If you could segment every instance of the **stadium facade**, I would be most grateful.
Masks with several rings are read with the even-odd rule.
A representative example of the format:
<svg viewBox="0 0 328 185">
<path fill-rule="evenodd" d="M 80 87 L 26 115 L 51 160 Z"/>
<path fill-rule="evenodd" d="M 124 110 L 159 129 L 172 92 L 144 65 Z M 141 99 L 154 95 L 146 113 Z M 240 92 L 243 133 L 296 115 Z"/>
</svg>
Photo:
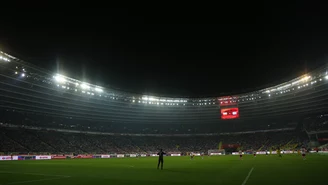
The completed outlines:
<svg viewBox="0 0 328 185">
<path fill-rule="evenodd" d="M 302 118 L 308 115 L 325 113 L 328 107 L 328 76 L 326 66 L 279 85 L 243 94 L 239 94 L 222 97 L 194 98 L 180 98 L 160 97 L 129 93 L 99 86 L 47 71 L 3 52 L 0 52 L 0 108 L 4 111 L 15 111 L 40 115 L 44 115 L 68 119 L 78 120 L 100 124 L 112 124 L 142 126 L 146 125 L 156 127 L 172 125 L 195 129 L 197 133 L 203 131 L 201 127 L 206 128 L 203 132 L 218 132 L 244 130 L 256 128 L 258 129 L 273 128 L 275 124 L 280 124 L 278 128 L 292 126 Z M 229 120 L 221 119 L 222 109 L 238 108 L 238 118 Z"/>
</svg>

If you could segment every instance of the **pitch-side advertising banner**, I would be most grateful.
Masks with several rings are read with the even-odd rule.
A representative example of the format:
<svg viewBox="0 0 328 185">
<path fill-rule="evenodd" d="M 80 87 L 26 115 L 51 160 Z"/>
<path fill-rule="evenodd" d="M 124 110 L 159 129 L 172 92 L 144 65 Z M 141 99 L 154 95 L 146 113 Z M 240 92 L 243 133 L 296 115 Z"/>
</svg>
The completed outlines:
<svg viewBox="0 0 328 185">
<path fill-rule="evenodd" d="M 110 158 L 110 155 L 101 155 L 101 158 Z"/>
<path fill-rule="evenodd" d="M 52 159 L 66 159 L 66 156 L 52 156 Z"/>
<path fill-rule="evenodd" d="M 240 155 L 239 152 L 232 152 L 232 155 Z M 244 154 L 244 152 L 241 153 Z"/>
<path fill-rule="evenodd" d="M 138 155 L 134 154 L 130 154 L 130 157 L 136 157 Z"/>
<path fill-rule="evenodd" d="M 181 154 L 171 154 L 171 156 L 181 156 Z"/>
<path fill-rule="evenodd" d="M 75 158 L 93 158 L 93 156 L 91 155 L 79 155 Z"/>
<path fill-rule="evenodd" d="M 223 155 L 220 153 L 210 153 L 210 155 Z M 234 155 L 234 154 L 233 153 L 233 155 Z"/>
<path fill-rule="evenodd" d="M 117 158 L 123 158 L 124 156 L 124 154 L 117 154 Z"/>
<path fill-rule="evenodd" d="M 0 160 L 12 160 L 11 157 L 12 156 L 0 156 Z"/>
<path fill-rule="evenodd" d="M 290 151 L 281 151 L 282 154 L 291 154 L 296 153 L 298 152 Z M 266 154 L 266 151 L 260 151 L 256 152 L 256 153 L 261 155 L 262 153 L 262 155 L 265 154 Z M 232 155 L 239 155 L 239 152 L 233 152 Z M 276 151 L 272 151 L 271 155 L 272 154 L 277 154 L 277 152 Z M 268 153 L 269 154 L 270 154 L 269 150 L 267 153 Z M 244 155 L 244 152 L 243 153 Z"/>
<path fill-rule="evenodd" d="M 34 159 L 39 160 L 50 160 L 51 158 L 51 156 L 36 156 L 36 158 Z"/>
</svg>

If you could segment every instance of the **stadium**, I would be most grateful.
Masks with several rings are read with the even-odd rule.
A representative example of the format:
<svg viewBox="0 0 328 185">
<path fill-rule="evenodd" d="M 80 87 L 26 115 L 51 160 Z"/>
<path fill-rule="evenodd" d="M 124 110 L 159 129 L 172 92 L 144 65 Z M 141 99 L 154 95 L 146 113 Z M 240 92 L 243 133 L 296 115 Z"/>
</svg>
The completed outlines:
<svg viewBox="0 0 328 185">
<path fill-rule="evenodd" d="M 323 173 L 328 160 L 326 156 L 328 135 L 327 113 L 328 105 L 328 75 L 326 65 L 320 68 L 281 84 L 247 93 L 204 98 L 182 97 L 166 97 L 136 94 L 100 86 L 46 70 L 4 52 L 0 52 L 0 108 L 1 112 L 0 123 L 0 150 L 1 160 L 0 184 L 56 184 L 60 183 L 75 184 L 105 184 L 109 180 L 115 184 L 168 184 L 198 184 L 202 182 L 224 184 L 277 184 L 282 176 L 285 180 L 283 184 L 327 184 Z M 168 157 L 162 174 L 156 173 L 157 153 L 162 148 Z M 285 175 L 291 169 L 309 179 L 298 179 Z M 306 149 L 310 159 L 303 161 L 299 153 L 301 149 Z M 276 150 L 282 150 L 284 157 L 280 159 L 276 157 Z M 240 150 L 245 156 L 243 160 L 239 159 Z M 66 159 L 61 161 L 53 160 L 49 161 L 46 159 Z M 193 160 L 189 159 L 191 154 L 196 156 Z M 255 161 L 253 153 L 259 154 Z M 121 159 L 100 159 L 102 158 L 123 158 Z M 269 174 L 264 171 L 277 171 Z M 96 159 L 80 159 L 76 158 L 98 158 Z M 181 177 L 189 180 L 182 181 Z"/>
</svg>

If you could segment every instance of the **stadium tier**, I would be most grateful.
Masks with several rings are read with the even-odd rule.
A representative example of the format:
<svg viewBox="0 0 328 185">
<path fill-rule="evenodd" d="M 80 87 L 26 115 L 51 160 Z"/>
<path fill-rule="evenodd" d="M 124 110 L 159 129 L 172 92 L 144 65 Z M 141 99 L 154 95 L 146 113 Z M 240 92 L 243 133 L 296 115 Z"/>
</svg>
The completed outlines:
<svg viewBox="0 0 328 185">
<path fill-rule="evenodd" d="M 318 129 L 326 127 L 325 122 L 328 105 L 328 79 L 326 68 L 322 68 L 282 84 L 244 94 L 233 95 L 220 97 L 196 98 L 185 97 L 175 98 L 135 94 L 99 86 L 84 82 L 65 76 L 47 71 L 0 51 L 0 116 L 1 139 L 9 143 L 3 143 L 0 149 L 4 152 L 14 151 L 20 152 L 122 152 L 127 150 L 135 152 L 144 152 L 155 151 L 160 147 L 175 151 L 179 148 L 180 152 L 203 151 L 216 148 L 219 142 L 232 143 L 242 146 L 246 149 L 267 149 L 292 143 L 294 147 L 303 145 L 315 133 L 317 138 Z M 281 136 L 281 140 L 277 141 L 269 137 L 271 133 Z M 170 138 L 158 140 L 158 136 L 170 136 Z M 186 140 L 185 136 L 193 136 Z"/>
<path fill-rule="evenodd" d="M 266 125 L 283 120 L 291 123 L 299 120 L 294 120 L 295 115 L 302 115 L 325 112 L 328 107 L 328 90 L 326 69 L 323 68 L 287 82 L 276 86 L 244 94 L 221 97 L 195 98 L 179 98 L 159 97 L 144 95 L 133 94 L 97 86 L 54 73 L 48 72 L 33 65 L 1 52 L 0 54 L 3 60 L 0 60 L 0 88 L 1 102 L 0 106 L 5 109 L 13 109 L 17 111 L 21 111 L 68 118 L 110 123 L 157 124 L 214 124 L 223 127 L 228 124 L 245 124 L 249 122 L 260 122 Z M 223 118 L 238 118 L 234 120 L 220 119 Z M 224 86 L 224 83 L 215 85 Z"/>
<path fill-rule="evenodd" d="M 294 131 L 290 131 L 263 133 L 252 133 L 236 135 L 204 136 L 182 137 L 177 136 L 165 137 L 151 136 L 143 137 L 131 135 L 117 135 L 95 134 L 68 132 L 40 130 L 35 130 L 23 128 L 15 128 L 1 127 L 0 136 L 1 141 L 0 148 L 0 152 L 11 153 L 9 152 L 28 153 L 70 153 L 74 153 L 81 154 L 85 153 L 98 154 L 108 153 L 112 154 L 117 153 L 125 154 L 136 153 L 157 153 L 158 149 L 162 148 L 171 153 L 204 152 L 205 154 L 209 150 L 217 148 L 220 141 L 224 143 L 233 143 L 236 145 L 242 146 L 244 150 L 268 150 L 273 149 L 279 146 L 284 146 L 285 149 L 294 150 L 304 145 L 308 141 L 307 134 Z"/>
</svg>

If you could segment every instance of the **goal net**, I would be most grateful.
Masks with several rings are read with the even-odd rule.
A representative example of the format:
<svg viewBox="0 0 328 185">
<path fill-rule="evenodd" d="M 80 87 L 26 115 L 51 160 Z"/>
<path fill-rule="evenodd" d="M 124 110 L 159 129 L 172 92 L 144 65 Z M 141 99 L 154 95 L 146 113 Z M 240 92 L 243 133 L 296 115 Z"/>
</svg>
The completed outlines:
<svg viewBox="0 0 328 185">
<path fill-rule="evenodd" d="M 212 150 L 208 150 L 208 154 L 209 156 L 214 155 L 225 155 L 225 150 L 223 149 L 216 149 Z"/>
</svg>

